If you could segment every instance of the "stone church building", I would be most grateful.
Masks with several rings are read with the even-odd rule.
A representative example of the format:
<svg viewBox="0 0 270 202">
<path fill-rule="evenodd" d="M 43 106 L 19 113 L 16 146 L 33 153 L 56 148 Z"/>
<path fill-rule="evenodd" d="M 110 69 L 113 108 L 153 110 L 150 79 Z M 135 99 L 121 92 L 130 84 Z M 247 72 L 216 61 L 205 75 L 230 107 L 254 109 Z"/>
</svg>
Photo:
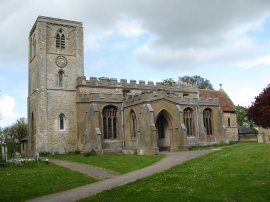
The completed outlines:
<svg viewBox="0 0 270 202">
<path fill-rule="evenodd" d="M 28 121 L 29 125 L 28 146 L 27 145 L 29 155 L 41 152 L 52 152 L 65 153 L 78 150 L 85 152 L 93 150 L 100 152 L 121 152 L 135 154 L 155 154 L 162 150 L 173 151 L 186 150 L 189 146 L 219 143 L 226 143 L 237 140 L 237 127 L 235 109 L 234 105 L 223 89 L 217 90 L 201 90 L 196 87 L 181 83 L 170 86 L 166 84 L 132 80 L 108 78 L 102 77 L 98 78 L 94 77 L 86 78 L 84 72 L 83 26 L 81 22 L 39 16 L 29 34 L 29 78 L 28 101 Z"/>
</svg>

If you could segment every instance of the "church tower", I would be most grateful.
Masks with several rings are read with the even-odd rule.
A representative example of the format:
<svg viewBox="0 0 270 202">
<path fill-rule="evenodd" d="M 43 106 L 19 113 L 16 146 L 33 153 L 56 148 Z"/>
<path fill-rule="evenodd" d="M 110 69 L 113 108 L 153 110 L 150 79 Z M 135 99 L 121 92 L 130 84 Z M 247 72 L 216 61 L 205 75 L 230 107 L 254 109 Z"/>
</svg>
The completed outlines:
<svg viewBox="0 0 270 202">
<path fill-rule="evenodd" d="M 28 101 L 28 127 L 29 131 L 28 140 L 28 153 L 33 155 L 38 152 L 57 152 L 61 153 L 77 150 L 77 126 L 76 97 L 76 79 L 84 75 L 83 58 L 83 30 L 82 23 L 78 22 L 53 18 L 47 17 L 39 16 L 29 34 L 29 60 L 28 64 L 29 68 Z"/>
</svg>

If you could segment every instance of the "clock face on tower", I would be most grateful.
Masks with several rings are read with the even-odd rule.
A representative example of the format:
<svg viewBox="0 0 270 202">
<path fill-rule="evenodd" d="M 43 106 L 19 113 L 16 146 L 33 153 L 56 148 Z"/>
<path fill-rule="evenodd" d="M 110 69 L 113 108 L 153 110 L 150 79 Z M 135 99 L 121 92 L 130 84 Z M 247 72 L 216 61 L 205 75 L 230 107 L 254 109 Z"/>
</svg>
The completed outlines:
<svg viewBox="0 0 270 202">
<path fill-rule="evenodd" d="M 58 67 L 63 68 L 67 65 L 67 61 L 66 57 L 62 56 L 58 56 L 57 58 L 56 56 L 55 62 Z"/>
</svg>

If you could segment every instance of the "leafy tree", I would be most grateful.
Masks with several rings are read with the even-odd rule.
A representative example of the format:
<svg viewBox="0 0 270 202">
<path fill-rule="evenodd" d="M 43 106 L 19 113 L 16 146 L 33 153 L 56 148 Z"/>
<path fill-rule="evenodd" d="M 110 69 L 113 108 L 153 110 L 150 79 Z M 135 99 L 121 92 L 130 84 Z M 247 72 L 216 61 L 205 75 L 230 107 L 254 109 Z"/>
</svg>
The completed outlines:
<svg viewBox="0 0 270 202">
<path fill-rule="evenodd" d="M 20 140 L 27 136 L 27 123 L 26 118 L 20 118 L 16 121 L 15 125 L 16 137 Z"/>
<path fill-rule="evenodd" d="M 8 140 L 11 144 L 11 150 L 13 154 L 15 152 L 16 144 L 22 139 L 27 136 L 27 123 L 25 118 L 19 118 L 15 123 L 10 126 L 4 128 L 2 133 L 6 140 L 7 142 Z"/>
<path fill-rule="evenodd" d="M 248 118 L 254 122 L 257 126 L 260 126 L 264 128 L 270 128 L 270 83 L 256 98 L 255 96 L 255 100 L 252 104 L 248 109 L 247 114 Z"/>
<path fill-rule="evenodd" d="M 169 79 L 164 79 L 163 82 L 163 84 L 169 84 L 171 87 L 174 83 L 175 84 L 177 83 L 171 78 L 167 78 Z"/>
<path fill-rule="evenodd" d="M 247 115 L 247 108 L 243 107 L 244 106 L 237 105 L 236 108 L 236 113 L 238 126 L 239 125 L 241 126 L 245 124 L 248 119 L 246 113 Z"/>
<path fill-rule="evenodd" d="M 191 76 L 186 76 L 188 75 L 181 77 L 178 78 L 180 83 L 181 82 L 186 83 L 191 85 L 196 86 L 201 89 L 213 89 L 213 86 L 209 80 L 197 75 Z"/>
</svg>

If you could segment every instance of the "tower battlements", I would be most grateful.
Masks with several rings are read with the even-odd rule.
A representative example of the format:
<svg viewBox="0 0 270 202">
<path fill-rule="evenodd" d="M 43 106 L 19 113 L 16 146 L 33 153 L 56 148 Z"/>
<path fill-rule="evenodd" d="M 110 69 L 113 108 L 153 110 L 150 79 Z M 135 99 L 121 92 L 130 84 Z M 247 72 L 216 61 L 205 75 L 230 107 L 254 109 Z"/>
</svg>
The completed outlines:
<svg viewBox="0 0 270 202">
<path fill-rule="evenodd" d="M 114 88 L 120 88 L 128 90 L 128 89 L 153 90 L 160 89 L 178 92 L 198 93 L 198 88 L 190 85 L 184 84 L 173 84 L 171 87 L 170 85 L 165 83 L 159 82 L 154 83 L 153 81 L 148 81 L 147 83 L 143 80 L 135 81 L 137 80 L 130 80 L 128 83 L 127 79 L 120 79 L 120 81 L 119 81 L 115 78 L 99 77 L 101 78 L 94 77 L 90 77 L 88 81 L 85 77 L 79 77 L 76 82 L 77 86 L 93 87 Z"/>
<path fill-rule="evenodd" d="M 136 91 L 132 93 L 127 93 L 127 95 L 123 97 L 123 92 L 121 88 L 109 89 L 90 88 L 86 88 L 81 86 L 80 90 L 78 91 L 77 102 L 102 102 L 106 101 L 115 102 L 119 102 L 117 103 L 123 102 L 126 106 L 139 104 L 143 102 L 146 102 L 158 100 L 165 99 L 180 105 L 198 105 L 215 106 L 219 106 L 220 102 L 218 98 L 209 98 L 199 97 L 201 98 L 193 97 L 183 97 L 182 94 L 178 94 L 168 90 L 166 87 L 153 90 L 141 91 Z"/>
</svg>

